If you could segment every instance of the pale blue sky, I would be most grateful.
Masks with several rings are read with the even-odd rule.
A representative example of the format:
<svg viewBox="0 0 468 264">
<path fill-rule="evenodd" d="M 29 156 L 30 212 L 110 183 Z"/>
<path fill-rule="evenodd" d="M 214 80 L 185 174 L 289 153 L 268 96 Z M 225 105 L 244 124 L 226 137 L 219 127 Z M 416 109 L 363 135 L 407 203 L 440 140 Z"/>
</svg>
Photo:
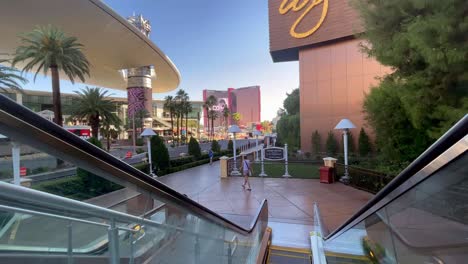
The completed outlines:
<svg viewBox="0 0 468 264">
<path fill-rule="evenodd" d="M 286 96 L 286 93 L 299 86 L 299 71 L 297 62 L 283 63 L 273 63 L 269 53 L 268 20 L 267 0 L 172 0 L 168 1 L 156 0 L 104 0 L 107 4 L 123 17 L 128 17 L 134 13 L 139 14 L 150 20 L 152 27 L 151 38 L 172 60 L 178 68 L 182 77 L 180 88 L 185 89 L 193 100 L 202 100 L 202 89 L 209 89 L 223 90 L 230 87 L 234 88 L 253 85 L 260 85 L 262 94 L 262 119 L 272 119 Z M 50 80 L 45 77 L 38 77 L 35 83 L 31 82 L 24 88 L 39 90 L 50 90 Z M 69 92 L 81 88 L 83 84 L 72 84 L 62 81 L 62 92 Z M 113 94 L 117 96 L 127 96 L 125 91 L 112 90 Z M 154 98 L 161 99 L 170 93 L 154 94 Z"/>
</svg>

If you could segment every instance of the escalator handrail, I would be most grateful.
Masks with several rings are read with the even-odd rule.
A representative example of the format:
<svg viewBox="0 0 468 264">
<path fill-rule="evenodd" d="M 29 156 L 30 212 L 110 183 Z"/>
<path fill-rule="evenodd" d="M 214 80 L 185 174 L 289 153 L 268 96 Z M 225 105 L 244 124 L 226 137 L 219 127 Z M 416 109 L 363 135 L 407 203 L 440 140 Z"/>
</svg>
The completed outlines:
<svg viewBox="0 0 468 264">
<path fill-rule="evenodd" d="M 380 202 L 388 195 L 395 191 L 399 187 L 408 181 L 408 180 L 442 154 L 448 149 L 468 135 L 468 114 L 467 114 L 416 159 L 397 176 L 381 190 L 357 212 L 344 223 L 324 238 L 326 240 L 330 239 L 343 233 L 355 226 L 358 219 L 365 215 L 370 215 L 376 212 L 385 205 L 375 208 L 373 207 Z M 410 189 L 419 183 L 415 181 L 411 183 L 407 189 Z M 399 196 L 400 194 L 396 193 L 391 195 Z M 392 201 L 388 201 L 386 204 L 390 203 Z"/>
<path fill-rule="evenodd" d="M 21 138 L 20 142 L 28 141 L 33 142 L 40 140 L 40 144 L 45 144 L 49 147 L 54 146 L 61 150 L 70 150 L 80 153 L 83 162 L 100 164 L 99 169 L 119 173 L 119 175 L 112 174 L 114 177 L 124 180 L 140 189 L 170 200 L 195 214 L 211 220 L 224 227 L 235 231 L 245 235 L 252 233 L 256 226 L 260 217 L 267 217 L 268 206 L 266 200 L 263 200 L 257 212 L 249 227 L 244 227 L 235 223 L 200 204 L 159 181 L 153 178 L 130 165 L 116 158 L 110 154 L 75 135 L 67 131 L 61 127 L 41 117 L 29 109 L 23 106 L 18 104 L 6 96 L 0 95 L 0 126 L 8 126 L 7 123 L 16 129 L 14 134 L 9 136 L 10 138 L 15 135 Z M 31 137 L 41 135 L 40 139 L 31 139 Z"/>
</svg>

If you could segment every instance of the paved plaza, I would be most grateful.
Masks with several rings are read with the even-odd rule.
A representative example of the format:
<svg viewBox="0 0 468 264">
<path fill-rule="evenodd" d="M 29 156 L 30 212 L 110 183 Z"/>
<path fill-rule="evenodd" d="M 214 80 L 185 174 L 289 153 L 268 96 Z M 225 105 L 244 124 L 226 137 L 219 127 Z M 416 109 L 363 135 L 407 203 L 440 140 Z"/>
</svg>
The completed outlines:
<svg viewBox="0 0 468 264">
<path fill-rule="evenodd" d="M 186 170 L 159 178 L 159 180 L 207 207 L 212 210 L 244 225 L 248 224 L 257 211 L 263 199 L 267 199 L 269 208 L 269 220 L 272 224 L 277 223 L 283 223 L 303 225 L 313 225 L 313 208 L 314 202 L 318 202 L 323 221 L 331 232 L 352 215 L 374 195 L 339 183 L 331 184 L 321 184 L 319 180 L 297 179 L 260 178 L 256 177 L 250 178 L 252 191 L 244 190 L 241 186 L 243 179 L 239 177 L 232 177 L 225 179 L 220 178 L 220 165 L 218 161 L 212 165 L 205 165 Z"/>
</svg>

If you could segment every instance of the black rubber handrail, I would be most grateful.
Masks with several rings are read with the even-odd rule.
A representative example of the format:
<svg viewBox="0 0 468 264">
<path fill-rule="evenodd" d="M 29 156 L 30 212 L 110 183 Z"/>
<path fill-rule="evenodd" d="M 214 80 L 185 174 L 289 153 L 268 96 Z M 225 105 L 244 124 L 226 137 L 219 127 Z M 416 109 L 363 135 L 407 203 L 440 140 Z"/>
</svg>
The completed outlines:
<svg viewBox="0 0 468 264">
<path fill-rule="evenodd" d="M 425 151 L 415 160 L 380 191 L 367 203 L 344 223 L 324 238 L 325 240 L 330 239 L 337 234 L 340 234 L 355 226 L 353 222 L 365 213 L 373 214 L 381 208 L 376 208 L 372 209 L 372 207 L 378 203 L 417 173 L 448 149 L 467 135 L 468 135 L 468 113 L 448 131 Z M 415 184 L 409 188 L 411 188 L 419 183 L 413 183 Z"/>
<path fill-rule="evenodd" d="M 268 218 L 268 208 L 267 201 L 263 200 L 255 217 L 248 228 L 239 225 L 209 209 L 189 198 L 185 195 L 160 182 L 130 165 L 116 158 L 105 151 L 91 144 L 77 136 L 67 131 L 61 127 L 41 117 L 27 108 L 18 104 L 6 96 L 0 95 L 0 128 L 9 129 L 16 129 L 8 136 L 12 138 L 16 136 L 22 139 L 18 141 L 26 144 L 38 141 L 43 145 L 59 147 L 81 153 L 78 158 L 85 159 L 81 161 L 92 164 L 99 164 L 99 169 L 105 169 L 110 173 L 119 173 L 120 175 L 111 174 L 117 178 L 123 180 L 138 187 L 175 203 L 194 213 L 209 219 L 223 226 L 241 233 L 242 234 L 248 234 L 252 232 L 256 226 L 260 217 Z M 41 138 L 35 139 L 30 138 L 39 135 Z"/>
</svg>

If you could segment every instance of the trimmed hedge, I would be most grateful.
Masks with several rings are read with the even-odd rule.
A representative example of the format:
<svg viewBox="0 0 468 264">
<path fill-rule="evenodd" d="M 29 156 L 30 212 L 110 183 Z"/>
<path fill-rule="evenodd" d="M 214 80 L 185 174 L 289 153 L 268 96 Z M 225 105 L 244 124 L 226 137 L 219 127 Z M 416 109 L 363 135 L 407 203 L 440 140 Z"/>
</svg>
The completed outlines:
<svg viewBox="0 0 468 264">
<path fill-rule="evenodd" d="M 158 171 L 157 175 L 160 176 L 184 170 L 201 165 L 208 164 L 210 160 L 207 154 L 203 154 L 200 160 L 196 160 L 190 156 L 171 160 L 171 167 Z M 214 154 L 214 161 L 218 160 L 222 156 L 231 156 L 231 154 L 228 150 L 224 150 Z M 144 163 L 132 165 L 138 169 L 145 173 L 148 173 L 148 164 Z"/>
</svg>

